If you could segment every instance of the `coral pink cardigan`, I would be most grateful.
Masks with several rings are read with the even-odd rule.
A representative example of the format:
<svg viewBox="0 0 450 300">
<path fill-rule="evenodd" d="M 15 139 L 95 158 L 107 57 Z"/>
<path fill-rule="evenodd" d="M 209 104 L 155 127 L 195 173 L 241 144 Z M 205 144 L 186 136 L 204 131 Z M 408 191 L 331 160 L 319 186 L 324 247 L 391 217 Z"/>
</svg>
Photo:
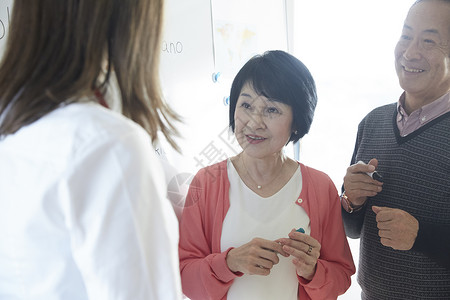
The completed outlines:
<svg viewBox="0 0 450 300">
<path fill-rule="evenodd" d="M 194 178 L 190 186 L 180 224 L 180 239 L 179 248 L 182 285 L 184 294 L 192 299 L 226 299 L 228 290 L 236 277 L 244 274 L 231 272 L 226 263 L 226 255 L 232 248 L 222 253 L 220 244 L 223 221 L 229 208 L 229 190 L 230 186 L 227 173 L 227 160 L 214 165 L 201 169 Z M 311 225 L 311 236 L 321 243 L 321 252 L 317 265 L 316 274 L 310 282 L 299 277 L 298 299 L 335 299 L 346 291 L 350 285 L 351 281 L 350 277 L 355 273 L 355 268 L 344 230 L 341 217 L 341 207 L 337 191 L 332 181 L 326 174 L 300 164 L 303 183 L 301 192 L 296 202 L 300 206 L 304 208 L 310 219 Z"/>
</svg>

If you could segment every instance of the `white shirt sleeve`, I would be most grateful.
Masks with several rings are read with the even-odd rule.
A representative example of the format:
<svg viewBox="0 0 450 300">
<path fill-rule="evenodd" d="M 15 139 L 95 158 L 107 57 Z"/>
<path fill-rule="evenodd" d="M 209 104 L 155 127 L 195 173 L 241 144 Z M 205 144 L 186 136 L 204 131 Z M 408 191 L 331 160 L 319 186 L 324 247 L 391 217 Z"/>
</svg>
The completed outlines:
<svg viewBox="0 0 450 300">
<path fill-rule="evenodd" d="M 131 131 L 118 140 L 105 138 L 77 150 L 72 166 L 67 172 L 59 188 L 63 200 L 63 207 L 70 238 L 71 247 L 74 259 L 80 271 L 85 284 L 89 299 L 127 300 L 154 299 L 181 299 L 181 286 L 179 277 L 178 244 L 178 224 L 172 208 L 165 196 L 166 192 L 163 172 L 151 146 L 149 137 L 142 131 Z"/>
</svg>

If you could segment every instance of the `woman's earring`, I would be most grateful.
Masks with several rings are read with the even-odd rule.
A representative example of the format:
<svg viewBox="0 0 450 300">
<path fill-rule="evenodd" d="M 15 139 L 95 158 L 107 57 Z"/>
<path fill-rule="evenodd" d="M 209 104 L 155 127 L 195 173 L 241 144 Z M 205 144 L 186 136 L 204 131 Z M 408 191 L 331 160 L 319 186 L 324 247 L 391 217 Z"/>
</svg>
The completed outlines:
<svg viewBox="0 0 450 300">
<path fill-rule="evenodd" d="M 295 129 L 294 134 L 297 135 L 298 133 L 297 129 L 296 131 Z"/>
</svg>

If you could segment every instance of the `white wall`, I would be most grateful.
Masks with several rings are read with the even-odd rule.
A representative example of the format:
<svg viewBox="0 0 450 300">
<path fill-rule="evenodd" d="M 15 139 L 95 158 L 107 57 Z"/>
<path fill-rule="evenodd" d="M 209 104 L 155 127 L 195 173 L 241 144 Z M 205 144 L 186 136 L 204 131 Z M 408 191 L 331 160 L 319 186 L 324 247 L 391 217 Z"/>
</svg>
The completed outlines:
<svg viewBox="0 0 450 300">
<path fill-rule="evenodd" d="M 413 0 L 399 0 L 395 1 L 383 0 L 374 1 L 346 0 L 335 1 L 331 0 L 313 1 L 302 0 L 295 3 L 295 47 L 293 51 L 310 69 L 316 81 L 319 99 L 315 117 L 310 134 L 305 137 L 302 144 L 301 159 L 312 166 L 325 171 L 329 174 L 337 186 L 341 185 L 346 168 L 349 164 L 355 141 L 357 126 L 364 115 L 377 106 L 397 101 L 401 93 L 394 67 L 394 47 L 400 35 L 404 18 Z"/>
</svg>

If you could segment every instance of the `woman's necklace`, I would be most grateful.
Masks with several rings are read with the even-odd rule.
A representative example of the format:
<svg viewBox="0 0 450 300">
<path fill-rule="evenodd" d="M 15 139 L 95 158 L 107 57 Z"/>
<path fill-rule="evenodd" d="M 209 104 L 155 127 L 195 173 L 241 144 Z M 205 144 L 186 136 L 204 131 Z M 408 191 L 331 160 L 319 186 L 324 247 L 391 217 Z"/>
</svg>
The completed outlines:
<svg viewBox="0 0 450 300">
<path fill-rule="evenodd" d="M 256 185 L 257 189 L 262 189 L 263 186 L 256 183 L 256 182 L 250 174 L 245 164 L 244 159 L 241 155 L 241 157 L 242 163 L 245 169 L 246 173 L 253 183 Z M 268 184 L 275 181 L 280 175 L 284 165 L 282 161 L 282 163 L 281 167 L 278 173 Z"/>
</svg>

